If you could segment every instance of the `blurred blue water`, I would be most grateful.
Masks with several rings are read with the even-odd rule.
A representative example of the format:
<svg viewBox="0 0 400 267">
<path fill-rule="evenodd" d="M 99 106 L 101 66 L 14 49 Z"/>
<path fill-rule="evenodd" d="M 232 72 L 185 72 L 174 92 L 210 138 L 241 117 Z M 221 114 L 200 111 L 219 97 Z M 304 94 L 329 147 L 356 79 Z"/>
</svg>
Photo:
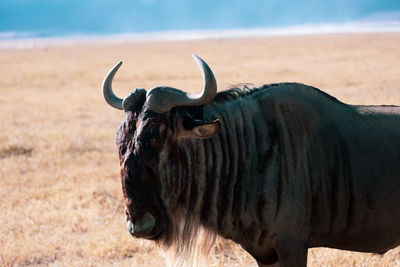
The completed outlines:
<svg viewBox="0 0 400 267">
<path fill-rule="evenodd" d="M 0 0 L 0 39 L 6 39 L 76 35 L 91 35 L 154 32 L 153 31 L 213 30 L 283 27 L 293 25 L 310 25 L 343 23 L 356 21 L 383 22 L 400 22 L 400 0 L 306 0 L 300 1 L 276 0 L 112 0 Z"/>
</svg>

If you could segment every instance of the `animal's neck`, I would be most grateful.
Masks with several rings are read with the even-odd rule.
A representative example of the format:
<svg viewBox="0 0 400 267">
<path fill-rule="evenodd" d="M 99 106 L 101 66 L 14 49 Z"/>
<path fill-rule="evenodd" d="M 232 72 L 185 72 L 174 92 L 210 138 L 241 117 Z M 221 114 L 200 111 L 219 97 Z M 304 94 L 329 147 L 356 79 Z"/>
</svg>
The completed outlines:
<svg viewBox="0 0 400 267">
<path fill-rule="evenodd" d="M 254 228 L 254 223 L 263 223 L 248 220 L 250 213 L 254 213 L 254 218 L 262 216 L 266 201 L 266 191 L 269 183 L 275 183 L 276 176 L 271 172 L 271 180 L 261 179 L 267 172 L 267 168 L 272 166 L 267 163 L 272 160 L 274 153 L 270 148 L 266 120 L 259 113 L 242 109 L 240 105 L 226 107 L 230 110 L 216 110 L 215 114 L 209 114 L 211 120 L 217 118 L 221 119 L 222 125 L 220 132 L 215 136 L 209 139 L 203 140 L 192 139 L 179 141 L 176 145 L 176 151 L 172 151 L 169 160 L 176 161 L 176 164 L 171 164 L 166 192 L 170 194 L 172 190 L 174 196 L 168 195 L 171 210 L 178 210 L 183 207 L 190 216 L 196 216 L 203 226 L 226 237 L 236 240 L 240 237 L 231 236 L 235 233 L 242 233 L 247 229 Z M 245 233 L 256 237 L 259 233 Z"/>
</svg>

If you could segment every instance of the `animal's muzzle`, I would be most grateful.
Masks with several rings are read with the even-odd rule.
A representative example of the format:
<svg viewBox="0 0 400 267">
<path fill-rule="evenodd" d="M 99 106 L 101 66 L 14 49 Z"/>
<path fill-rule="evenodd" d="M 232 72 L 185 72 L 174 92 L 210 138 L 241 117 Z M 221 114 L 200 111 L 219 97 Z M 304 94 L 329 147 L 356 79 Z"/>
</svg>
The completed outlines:
<svg viewBox="0 0 400 267">
<path fill-rule="evenodd" d="M 149 238 L 155 226 L 155 219 L 153 215 L 147 212 L 144 216 L 139 219 L 135 220 L 132 222 L 128 215 L 127 218 L 127 223 L 126 225 L 128 230 L 132 236 L 136 237 Z"/>
</svg>

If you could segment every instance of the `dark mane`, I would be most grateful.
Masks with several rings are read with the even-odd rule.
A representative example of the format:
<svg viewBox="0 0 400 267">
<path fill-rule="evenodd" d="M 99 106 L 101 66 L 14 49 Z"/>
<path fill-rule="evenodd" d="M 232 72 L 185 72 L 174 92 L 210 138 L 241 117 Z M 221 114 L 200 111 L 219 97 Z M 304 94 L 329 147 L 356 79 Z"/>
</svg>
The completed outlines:
<svg viewBox="0 0 400 267">
<path fill-rule="evenodd" d="M 288 85 L 297 85 L 298 87 L 303 89 L 303 93 L 306 93 L 307 95 L 312 94 L 316 95 L 318 94 L 324 97 L 329 99 L 329 100 L 340 104 L 344 104 L 334 97 L 317 88 L 298 83 L 283 82 L 281 83 L 276 83 L 266 84 L 256 88 L 253 84 L 249 83 L 245 83 L 234 86 L 227 90 L 217 93 L 217 94 L 212 103 L 220 104 L 236 100 L 248 96 L 265 89 L 269 89 L 273 87 L 283 86 Z M 313 90 L 304 90 L 305 89 L 311 89 Z"/>
<path fill-rule="evenodd" d="M 213 103 L 223 103 L 239 99 L 246 96 L 250 95 L 261 90 L 276 86 L 279 86 L 286 83 L 279 83 L 267 84 L 263 85 L 260 87 L 255 87 L 253 84 L 249 83 L 242 83 L 244 84 L 235 85 L 231 87 L 231 88 L 221 92 L 217 93 L 216 97 L 214 98 Z"/>
</svg>

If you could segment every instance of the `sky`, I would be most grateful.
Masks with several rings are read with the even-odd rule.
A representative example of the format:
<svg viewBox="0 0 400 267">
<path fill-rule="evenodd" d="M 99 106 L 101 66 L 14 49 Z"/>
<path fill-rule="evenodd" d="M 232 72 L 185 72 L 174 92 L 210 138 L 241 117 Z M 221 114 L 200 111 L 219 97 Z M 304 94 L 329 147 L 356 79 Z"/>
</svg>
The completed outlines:
<svg viewBox="0 0 400 267">
<path fill-rule="evenodd" d="M 209 30 L 247 28 L 265 28 L 307 24 L 338 23 L 365 20 L 388 20 L 392 19 L 400 21 L 400 0 L 257 0 L 98 0 L 0 0 L 0 32 L 31 32 L 45 36 L 76 34 L 105 34 L 136 33 L 158 31 L 197 30 Z"/>
</svg>

